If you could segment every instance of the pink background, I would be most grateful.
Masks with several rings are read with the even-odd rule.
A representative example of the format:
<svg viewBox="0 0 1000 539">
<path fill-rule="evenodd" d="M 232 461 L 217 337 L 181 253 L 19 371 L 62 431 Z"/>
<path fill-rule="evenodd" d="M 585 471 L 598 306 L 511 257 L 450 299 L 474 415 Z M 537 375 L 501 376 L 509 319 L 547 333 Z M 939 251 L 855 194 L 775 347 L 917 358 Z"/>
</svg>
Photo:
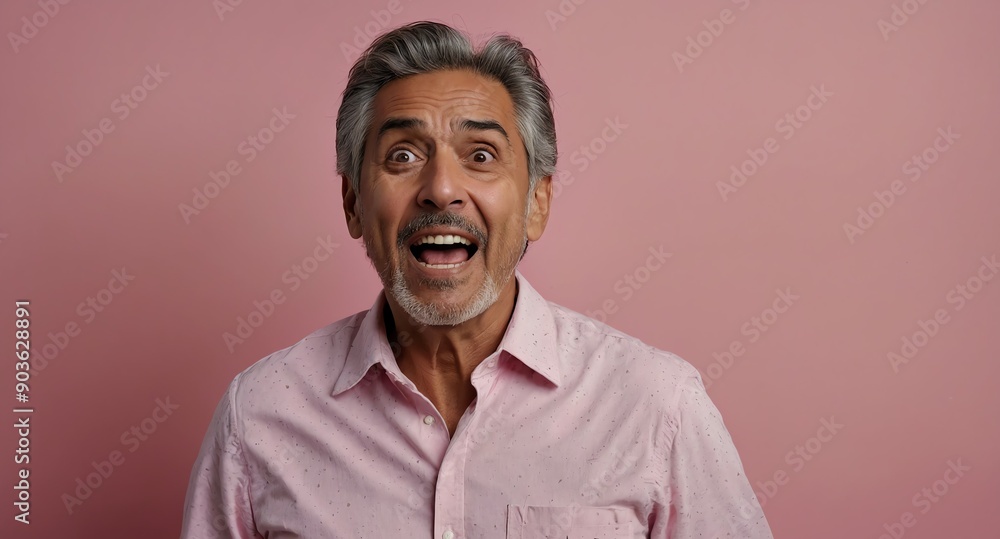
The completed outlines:
<svg viewBox="0 0 1000 539">
<path fill-rule="evenodd" d="M 341 317 L 369 307 L 380 285 L 359 244 L 347 235 L 335 167 L 335 119 L 350 62 L 342 47 L 372 40 L 363 33 L 427 18 L 452 24 L 480 40 L 494 32 L 511 32 L 537 53 L 553 92 L 560 151 L 560 188 L 548 229 L 519 268 L 543 295 L 683 357 L 700 369 L 731 433 L 777 538 L 877 538 L 893 529 L 911 539 L 988 537 L 1000 526 L 997 360 L 1000 285 L 981 261 L 1000 254 L 996 144 L 1000 139 L 999 3 L 987 1 L 861 1 L 563 2 L 563 19 L 548 19 L 560 2 L 340 2 L 244 2 L 220 17 L 209 0 L 166 2 L 71 2 L 16 47 L 9 41 L 41 7 L 33 0 L 15 0 L 0 6 L 4 33 L 0 221 L 1 344 L 12 362 L 15 299 L 30 299 L 33 353 L 42 362 L 49 339 L 76 322 L 80 332 L 48 348 L 48 363 L 31 378 L 31 525 L 13 523 L 15 429 L 0 429 L 3 537 L 177 537 L 189 471 L 211 414 L 230 379 L 252 362 Z M 276 288 L 287 298 L 232 353 L 222 338 Z M 70 515 L 61 497 L 117 449 L 125 459 Z M 59 179 L 51 167 L 106 117 L 114 128 L 76 168 Z M 232 159 L 241 172 L 187 223 L 179 210 Z M 893 368 L 888 357 L 941 308 L 946 318 L 907 364 Z M 238 146 L 268 124 L 276 107 L 296 116 L 249 162 Z M 296 289 L 281 276 L 313 253 L 319 236 L 340 244 Z M 143 81 L 147 67 L 168 73 L 125 118 L 117 99 Z M 99 293 L 121 267 L 135 277 L 97 313 L 77 306 Z M 747 181 L 724 198 L 718 189 L 745 160 L 768 158 Z M 943 150 L 916 181 L 903 167 L 935 143 Z M 14 406 L 14 365 L 0 369 L 1 402 Z M 780 288 L 799 297 L 783 314 L 767 313 Z M 851 238 L 843 228 L 869 206 L 877 216 Z M 673 255 L 658 271 L 644 269 L 649 250 L 659 247 Z M 157 429 L 137 445 L 121 437 L 144 422 Z M 179 406 L 161 423 L 150 420 L 158 398 Z M 735 341 L 746 351 L 726 368 L 716 358 Z M 970 469 L 953 485 L 941 480 L 957 459 Z M 757 339 L 745 324 L 763 315 L 769 323 Z M 844 428 L 810 441 L 830 417 Z M 782 119 L 797 110 L 807 120 L 792 130 Z M 901 189 L 884 209 L 874 194 L 892 189 Z M 807 109 L 812 86 L 829 94 Z M 897 29 L 880 30 L 879 20 L 891 23 L 895 4 Z M 603 129 L 616 119 L 626 126 L 617 134 Z M 603 150 L 589 162 L 580 146 Z M 975 289 L 959 302 L 955 286 Z M 793 456 L 797 444 L 805 448 L 809 461 Z M 937 484 L 933 503 L 920 492 Z M 691 63 L 675 63 L 690 46 Z M 936 139 L 950 127 L 957 140 Z"/>
</svg>

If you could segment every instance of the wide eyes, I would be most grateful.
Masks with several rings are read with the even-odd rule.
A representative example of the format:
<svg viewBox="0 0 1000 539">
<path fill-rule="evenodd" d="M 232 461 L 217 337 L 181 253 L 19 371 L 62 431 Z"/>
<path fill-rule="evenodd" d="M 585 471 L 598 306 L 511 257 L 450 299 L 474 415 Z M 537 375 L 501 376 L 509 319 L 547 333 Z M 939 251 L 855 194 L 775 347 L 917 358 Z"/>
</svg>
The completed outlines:
<svg viewBox="0 0 1000 539">
<path fill-rule="evenodd" d="M 403 149 L 399 149 L 390 153 L 389 157 L 389 161 L 402 164 L 411 163 L 415 161 L 416 157 L 414 153 L 408 150 Z"/>
<path fill-rule="evenodd" d="M 484 149 L 477 149 L 472 155 L 473 162 L 478 163 L 484 164 L 492 162 L 495 158 L 488 150 Z"/>
<path fill-rule="evenodd" d="M 416 162 L 418 159 L 415 153 L 408 149 L 400 148 L 391 151 L 388 157 L 389 162 L 397 164 L 408 164 Z M 470 157 L 472 162 L 478 164 L 487 164 L 495 161 L 496 157 L 485 147 L 481 147 L 474 150 Z"/>
</svg>

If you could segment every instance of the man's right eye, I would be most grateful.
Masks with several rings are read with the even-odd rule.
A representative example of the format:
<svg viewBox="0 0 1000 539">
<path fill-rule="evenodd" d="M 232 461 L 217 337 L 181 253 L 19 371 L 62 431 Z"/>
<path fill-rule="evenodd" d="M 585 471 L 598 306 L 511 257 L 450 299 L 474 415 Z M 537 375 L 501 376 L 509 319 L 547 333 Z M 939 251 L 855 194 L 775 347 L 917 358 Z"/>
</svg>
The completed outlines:
<svg viewBox="0 0 1000 539">
<path fill-rule="evenodd" d="M 412 151 L 404 149 L 399 149 L 391 152 L 389 156 L 389 161 L 397 163 L 413 163 L 416 159 L 416 155 Z"/>
</svg>

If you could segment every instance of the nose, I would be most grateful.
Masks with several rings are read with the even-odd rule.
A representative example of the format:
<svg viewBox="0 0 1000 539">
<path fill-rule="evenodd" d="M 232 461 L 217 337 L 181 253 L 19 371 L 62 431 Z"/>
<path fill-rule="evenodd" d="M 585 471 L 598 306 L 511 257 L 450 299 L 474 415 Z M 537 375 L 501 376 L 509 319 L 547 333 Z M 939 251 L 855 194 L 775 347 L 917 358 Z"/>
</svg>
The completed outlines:
<svg viewBox="0 0 1000 539">
<path fill-rule="evenodd" d="M 444 152 L 437 152 L 421 170 L 419 180 L 421 184 L 417 194 L 417 202 L 420 207 L 430 211 L 458 210 L 464 207 L 468 199 L 464 182 L 466 175 L 461 165 L 455 157 Z"/>
</svg>

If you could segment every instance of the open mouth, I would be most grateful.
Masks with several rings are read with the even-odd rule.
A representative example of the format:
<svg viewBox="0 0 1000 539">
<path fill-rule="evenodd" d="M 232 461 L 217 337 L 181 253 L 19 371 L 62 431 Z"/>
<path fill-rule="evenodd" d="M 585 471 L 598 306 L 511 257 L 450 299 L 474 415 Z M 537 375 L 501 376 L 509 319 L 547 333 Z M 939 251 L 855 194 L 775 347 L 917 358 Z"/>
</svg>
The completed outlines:
<svg viewBox="0 0 1000 539">
<path fill-rule="evenodd" d="M 420 237 L 410 245 L 410 250 L 416 260 L 426 267 L 437 269 L 446 269 L 458 267 L 468 261 L 478 251 L 479 247 L 466 238 L 456 235 L 426 235 Z"/>
</svg>

